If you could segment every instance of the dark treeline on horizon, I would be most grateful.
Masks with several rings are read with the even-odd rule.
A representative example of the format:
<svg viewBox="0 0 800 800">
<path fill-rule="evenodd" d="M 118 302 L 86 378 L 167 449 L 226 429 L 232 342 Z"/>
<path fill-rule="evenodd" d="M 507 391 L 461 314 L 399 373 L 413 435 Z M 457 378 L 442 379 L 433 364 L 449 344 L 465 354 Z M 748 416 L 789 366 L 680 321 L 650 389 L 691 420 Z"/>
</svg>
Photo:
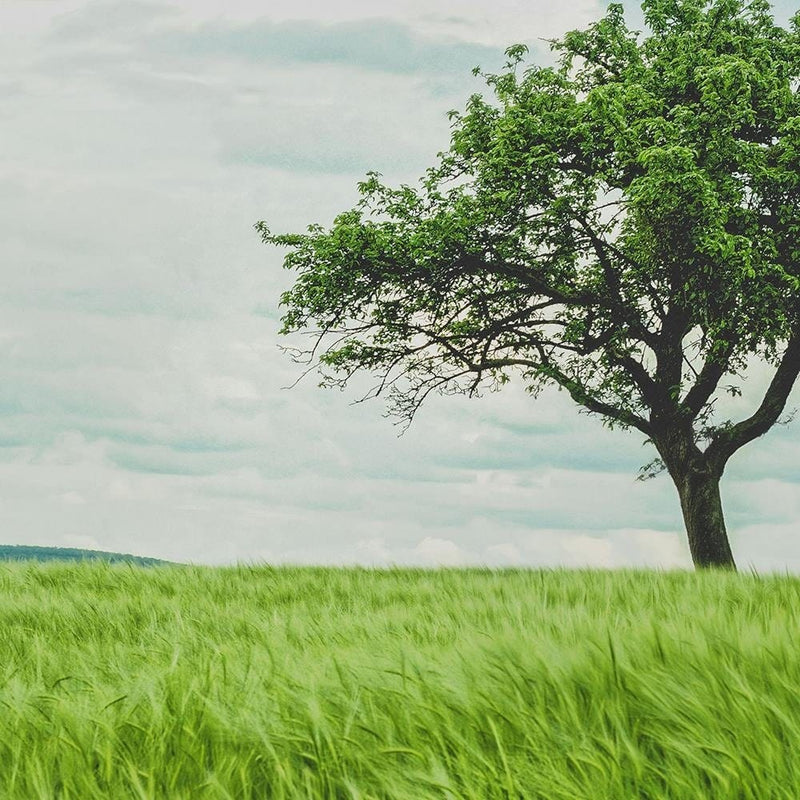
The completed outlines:
<svg viewBox="0 0 800 800">
<path fill-rule="evenodd" d="M 0 561 L 5 560 L 17 561 L 24 560 L 49 561 L 74 561 L 101 560 L 111 563 L 121 563 L 126 562 L 144 566 L 150 566 L 171 563 L 159 559 L 135 556 L 129 554 L 72 548 L 12 545 L 0 545 Z"/>
</svg>

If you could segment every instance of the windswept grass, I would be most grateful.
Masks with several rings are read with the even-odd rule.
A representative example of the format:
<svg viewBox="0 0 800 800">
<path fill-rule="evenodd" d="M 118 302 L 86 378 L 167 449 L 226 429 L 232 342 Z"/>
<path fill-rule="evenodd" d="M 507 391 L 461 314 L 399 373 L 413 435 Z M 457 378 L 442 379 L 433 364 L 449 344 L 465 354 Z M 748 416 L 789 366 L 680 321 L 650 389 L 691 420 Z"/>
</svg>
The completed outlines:
<svg viewBox="0 0 800 800">
<path fill-rule="evenodd" d="M 467 798 L 620 799 L 634 798 L 797 799 L 800 795 L 800 619 L 800 581 L 791 578 L 722 574 L 581 571 L 393 570 L 278 568 L 133 567 L 96 563 L 0 566 L 0 797 L 5 799 L 250 798 L 277 800 L 292 798 Z"/>
</svg>

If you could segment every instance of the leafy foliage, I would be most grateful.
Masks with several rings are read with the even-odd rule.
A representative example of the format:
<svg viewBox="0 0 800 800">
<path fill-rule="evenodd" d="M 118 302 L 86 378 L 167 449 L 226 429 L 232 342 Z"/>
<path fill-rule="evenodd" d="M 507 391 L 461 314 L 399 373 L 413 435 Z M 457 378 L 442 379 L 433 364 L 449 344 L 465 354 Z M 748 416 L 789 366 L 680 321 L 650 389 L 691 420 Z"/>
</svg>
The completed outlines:
<svg viewBox="0 0 800 800">
<path fill-rule="evenodd" d="M 344 385 L 358 369 L 382 376 L 371 394 L 388 392 L 391 411 L 409 420 L 431 391 L 476 393 L 483 387 L 498 388 L 517 371 L 532 393 L 553 382 L 568 391 L 576 402 L 611 425 L 633 426 L 652 436 L 660 425 L 694 424 L 695 439 L 718 437 L 721 459 L 772 424 L 772 406 L 746 429 L 708 423 L 722 376 L 740 379 L 752 354 L 780 364 L 782 347 L 798 330 L 797 290 L 800 285 L 800 38 L 797 15 L 789 31 L 776 26 L 764 0 L 647 0 L 643 5 L 649 36 L 628 29 L 619 3 L 587 31 L 572 31 L 551 45 L 561 56 L 557 67 L 524 66 L 525 46 L 512 46 L 504 73 L 484 76 L 495 97 L 471 96 L 464 113 L 452 112 L 452 144 L 416 187 L 387 188 L 374 171 L 358 186 L 362 197 L 357 207 L 338 216 L 329 230 L 312 225 L 306 234 L 274 235 L 263 222 L 257 225 L 265 242 L 291 247 L 284 264 L 299 273 L 295 286 L 283 295 L 285 333 L 313 329 L 316 346 L 298 355 L 321 367 L 326 385 Z M 792 354 L 774 400 L 796 373 Z"/>
</svg>

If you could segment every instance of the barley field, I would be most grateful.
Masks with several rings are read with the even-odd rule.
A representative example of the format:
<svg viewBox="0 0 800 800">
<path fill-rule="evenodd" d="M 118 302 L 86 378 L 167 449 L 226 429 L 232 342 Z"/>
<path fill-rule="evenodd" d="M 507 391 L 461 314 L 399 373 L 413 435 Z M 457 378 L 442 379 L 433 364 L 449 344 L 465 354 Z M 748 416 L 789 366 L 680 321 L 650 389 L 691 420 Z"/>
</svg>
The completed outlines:
<svg viewBox="0 0 800 800">
<path fill-rule="evenodd" d="M 0 796 L 6 800 L 125 798 L 179 800 L 330 798 L 354 800 L 507 799 L 578 800 L 644 798 L 798 800 L 800 786 L 800 580 L 784 576 L 653 571 L 352 569 L 249 566 L 223 568 L 19 562 L 0 566 Z"/>
</svg>

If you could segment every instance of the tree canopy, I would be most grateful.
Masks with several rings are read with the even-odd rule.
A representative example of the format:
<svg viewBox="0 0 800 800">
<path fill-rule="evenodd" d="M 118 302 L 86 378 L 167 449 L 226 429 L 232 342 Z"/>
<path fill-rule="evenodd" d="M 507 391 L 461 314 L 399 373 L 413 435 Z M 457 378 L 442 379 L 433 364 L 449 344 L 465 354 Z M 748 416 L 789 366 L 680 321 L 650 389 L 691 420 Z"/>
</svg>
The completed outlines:
<svg viewBox="0 0 800 800">
<path fill-rule="evenodd" d="M 304 356 L 321 370 L 325 385 L 344 385 L 360 369 L 379 376 L 372 394 L 387 394 L 391 411 L 409 421 L 430 392 L 479 392 L 518 377 L 533 394 L 550 383 L 565 389 L 576 403 L 613 426 L 637 429 L 652 441 L 678 488 L 695 564 L 733 566 L 718 500 L 718 482 L 729 456 L 777 422 L 800 367 L 800 12 L 788 30 L 776 25 L 766 0 L 647 0 L 642 4 L 647 32 L 629 30 L 620 4 L 612 4 L 599 22 L 550 43 L 559 58 L 555 67 L 526 65 L 527 47 L 511 46 L 502 73 L 483 75 L 493 97 L 472 96 L 463 112 L 452 111 L 452 143 L 416 186 L 388 187 L 374 171 L 359 185 L 360 201 L 327 229 L 313 224 L 304 234 L 273 234 L 263 222 L 256 225 L 266 243 L 290 247 L 284 266 L 297 272 L 296 284 L 282 296 L 284 333 L 310 331 L 315 340 Z M 742 420 L 716 419 L 713 406 L 722 391 L 736 391 L 754 357 L 774 365 L 773 377 L 758 408 Z M 702 545 L 699 524 L 714 528 L 717 505 L 723 545 Z M 710 477 L 700 488 L 695 475 Z"/>
</svg>

